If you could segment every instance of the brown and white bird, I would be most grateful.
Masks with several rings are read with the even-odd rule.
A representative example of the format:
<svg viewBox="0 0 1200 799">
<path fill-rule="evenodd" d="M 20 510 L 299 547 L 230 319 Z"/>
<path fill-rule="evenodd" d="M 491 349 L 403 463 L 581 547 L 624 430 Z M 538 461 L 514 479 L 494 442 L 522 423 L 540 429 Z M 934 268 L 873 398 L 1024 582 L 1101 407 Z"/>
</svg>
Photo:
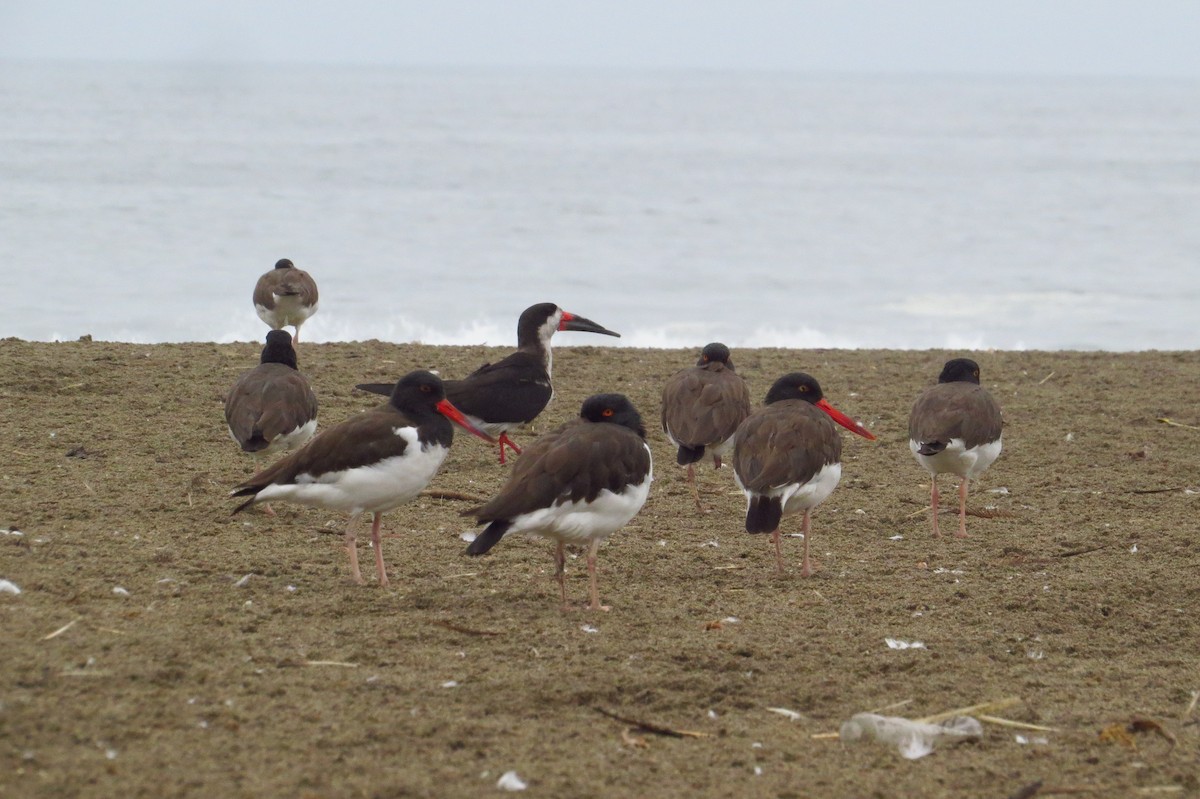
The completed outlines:
<svg viewBox="0 0 1200 799">
<path fill-rule="evenodd" d="M 484 555 L 508 533 L 532 533 L 555 541 L 556 574 L 564 610 L 567 606 L 564 574 L 566 545 L 588 545 L 589 597 L 591 610 L 609 610 L 599 602 L 596 568 L 598 546 L 637 514 L 647 499 L 653 477 L 652 459 L 641 417 L 630 401 L 622 394 L 596 394 L 582 404 L 580 416 L 528 445 L 499 494 L 482 506 L 463 512 L 488 525 L 468 547 L 467 555 Z"/>
<path fill-rule="evenodd" d="M 434 477 L 449 451 L 454 436 L 451 420 L 492 443 L 487 436 L 473 427 L 445 398 L 441 380 L 429 371 L 415 371 L 398 380 L 387 403 L 356 415 L 318 435 L 303 448 L 287 456 L 234 489 L 230 496 L 250 498 L 232 512 L 236 513 L 257 503 L 281 500 L 350 513 L 351 519 L 344 533 L 354 581 L 362 583 L 357 556 L 354 523 L 361 512 L 374 514 L 371 533 L 379 582 L 383 586 L 389 585 L 381 549 L 380 530 L 381 514 L 415 498 Z"/>
<path fill-rule="evenodd" d="M 750 396 L 745 382 L 735 371 L 729 348 L 722 343 L 714 342 L 704 347 L 695 366 L 679 371 L 667 381 L 662 393 L 662 426 L 668 438 L 677 449 L 677 464 L 687 466 L 687 477 L 698 509 L 704 511 L 696 482 L 694 465 L 708 453 L 712 457 L 714 468 L 721 468 L 723 458 L 732 451 L 737 428 L 750 413 Z"/>
<path fill-rule="evenodd" d="M 296 354 L 290 335 L 286 331 L 272 330 L 267 334 L 259 365 L 242 373 L 228 393 L 225 404 L 225 417 L 231 436 L 244 452 L 264 455 L 293 449 L 306 443 L 316 431 L 318 407 L 317 399 L 307 379 L 299 372 Z"/>
<path fill-rule="evenodd" d="M 281 330 L 272 330 L 267 335 L 258 366 L 241 374 L 225 398 L 225 417 L 230 435 L 243 451 L 258 457 L 294 449 L 306 443 L 316 431 L 318 407 L 317 399 L 307 380 L 298 370 L 296 354 L 289 333 Z M 264 504 L 264 510 L 271 515 L 275 515 L 269 504 Z"/>
<path fill-rule="evenodd" d="M 280 259 L 274 268 L 259 278 L 254 289 L 253 300 L 258 317 L 275 331 L 290 324 L 295 330 L 294 341 L 298 344 L 301 325 L 318 310 L 318 292 L 316 283 L 308 273 L 295 267 L 290 259 Z"/>
<path fill-rule="evenodd" d="M 931 475 L 931 500 L 933 537 L 940 537 L 938 521 L 939 495 L 937 480 L 938 474 L 949 473 L 960 476 L 959 497 L 959 529 L 955 537 L 966 537 L 966 503 L 969 481 L 978 477 L 996 460 L 1002 448 L 1002 413 L 1000 407 L 980 382 L 978 364 L 971 359 L 959 358 L 946 362 L 936 385 L 925 390 L 914 404 L 909 421 L 910 449 L 916 459 Z"/>
<path fill-rule="evenodd" d="M 779 378 L 767 393 L 764 406 L 752 413 L 737 430 L 733 460 L 735 480 L 747 497 L 746 530 L 751 533 L 770 533 L 774 544 L 779 572 L 784 571 L 779 528 L 783 516 L 802 512 L 804 545 L 801 575 L 808 576 L 813 572 L 809 556 L 811 510 L 827 498 L 840 481 L 842 442 L 833 422 L 867 439 L 875 440 L 874 434 L 826 402 L 818 382 L 808 374 L 796 372 Z"/>
<path fill-rule="evenodd" d="M 498 362 L 485 364 L 463 379 L 446 381 L 446 396 L 475 426 L 493 436 L 498 436 L 499 463 L 506 464 L 505 446 L 521 455 L 521 449 L 508 437 L 507 432 L 532 422 L 544 409 L 553 397 L 551 377 L 553 359 L 550 341 L 556 331 L 590 332 L 616 337 L 620 335 L 590 320 L 563 310 L 554 303 L 540 303 L 526 309 L 518 320 L 518 350 Z M 387 384 L 358 384 L 357 389 L 383 394 L 387 393 Z"/>
</svg>

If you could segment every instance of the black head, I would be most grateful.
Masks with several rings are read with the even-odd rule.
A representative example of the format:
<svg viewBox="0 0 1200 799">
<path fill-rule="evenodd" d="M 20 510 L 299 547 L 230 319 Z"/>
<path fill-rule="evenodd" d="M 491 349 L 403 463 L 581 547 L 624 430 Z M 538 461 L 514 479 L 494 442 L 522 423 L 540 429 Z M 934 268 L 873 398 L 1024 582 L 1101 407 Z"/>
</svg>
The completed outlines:
<svg viewBox="0 0 1200 799">
<path fill-rule="evenodd" d="M 442 379 L 431 372 L 419 370 L 411 372 L 400 379 L 391 392 L 390 404 L 396 408 L 409 414 L 418 414 L 436 412 L 437 405 L 446 398 Z"/>
<path fill-rule="evenodd" d="M 800 372 L 794 372 L 783 376 L 776 380 L 766 395 L 765 404 L 769 405 L 775 402 L 792 399 L 799 399 L 815 404 L 823 400 L 823 392 L 818 382 L 810 375 Z"/>
<path fill-rule="evenodd" d="M 728 347 L 722 343 L 714 342 L 705 346 L 702 351 L 699 359 L 696 365 L 701 366 L 710 363 L 721 363 L 731 370 L 735 369 L 730 359 L 731 353 Z"/>
<path fill-rule="evenodd" d="M 528 307 L 521 315 L 518 322 L 518 346 L 529 345 L 536 341 L 548 342 L 553 333 L 560 330 L 567 331 L 590 332 L 617 337 L 621 334 L 609 330 L 591 320 L 563 310 L 554 303 L 541 303 Z"/>
<path fill-rule="evenodd" d="M 279 260 L 275 265 L 274 269 L 289 269 L 294 268 L 294 263 L 290 260 L 285 258 Z"/>
<path fill-rule="evenodd" d="M 279 363 L 294 369 L 298 369 L 297 357 L 292 341 L 292 336 L 284 330 L 271 330 L 266 337 L 266 343 L 261 354 L 260 363 Z"/>
<path fill-rule="evenodd" d="M 957 358 L 946 362 L 938 379 L 938 383 L 966 382 L 980 384 L 980 370 L 978 365 L 975 361 L 965 358 Z"/>
<path fill-rule="evenodd" d="M 627 427 L 645 439 L 645 429 L 640 414 L 626 396 L 618 393 L 596 394 L 584 401 L 579 416 L 589 422 L 598 423 L 611 423 Z"/>
</svg>

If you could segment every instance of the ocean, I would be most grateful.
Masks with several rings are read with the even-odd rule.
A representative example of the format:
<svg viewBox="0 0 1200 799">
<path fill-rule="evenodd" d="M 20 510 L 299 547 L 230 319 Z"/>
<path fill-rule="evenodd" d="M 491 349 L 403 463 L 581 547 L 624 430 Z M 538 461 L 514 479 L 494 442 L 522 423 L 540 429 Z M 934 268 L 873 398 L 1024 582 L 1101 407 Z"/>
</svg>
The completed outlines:
<svg viewBox="0 0 1200 799">
<path fill-rule="evenodd" d="M 303 328 L 307 341 L 365 340 L 513 344 L 519 311 L 548 300 L 624 334 L 621 339 L 562 333 L 554 343 L 696 348 L 716 339 L 733 346 L 1144 350 L 1200 347 L 1200 82 L 1132 79 L 832 76 L 772 73 L 422 69 L 367 67 L 2 62 L 0 71 L 0 335 L 36 340 L 100 339 L 139 342 L 260 340 L 266 331 L 249 299 L 256 278 L 285 256 L 313 274 L 321 289 L 321 309 Z"/>
</svg>

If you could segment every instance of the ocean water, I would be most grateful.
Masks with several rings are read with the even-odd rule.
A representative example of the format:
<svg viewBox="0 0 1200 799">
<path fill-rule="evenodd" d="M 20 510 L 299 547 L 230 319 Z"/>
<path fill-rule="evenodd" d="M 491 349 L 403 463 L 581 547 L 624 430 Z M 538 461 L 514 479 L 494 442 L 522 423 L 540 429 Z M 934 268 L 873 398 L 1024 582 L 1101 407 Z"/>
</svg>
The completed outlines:
<svg viewBox="0 0 1200 799">
<path fill-rule="evenodd" d="M 39 340 L 94 338 L 137 342 L 261 340 L 265 330 L 249 300 L 255 279 L 283 256 L 315 275 L 322 307 L 303 329 L 307 341 L 379 340 L 512 344 L 517 314 L 533 302 L 552 301 L 624 334 L 621 340 L 565 333 L 555 343 L 696 347 L 715 339 L 733 346 L 1054 349 L 1197 349 L 1200 345 L 1200 87 L 1196 81 L 934 77 L 839 77 L 766 73 L 428 70 L 380 67 L 177 66 L 0 62 L 0 335 Z"/>
</svg>

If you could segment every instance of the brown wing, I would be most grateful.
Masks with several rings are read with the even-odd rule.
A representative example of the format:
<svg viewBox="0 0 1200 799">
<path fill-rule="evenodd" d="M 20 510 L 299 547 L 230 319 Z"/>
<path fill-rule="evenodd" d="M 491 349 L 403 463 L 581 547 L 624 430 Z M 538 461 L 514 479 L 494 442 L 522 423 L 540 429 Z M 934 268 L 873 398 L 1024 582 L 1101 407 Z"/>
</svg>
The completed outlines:
<svg viewBox="0 0 1200 799">
<path fill-rule="evenodd" d="M 409 441 L 393 432 L 397 428 L 412 426 L 412 422 L 402 413 L 388 404 L 361 413 L 317 435 L 305 446 L 278 461 L 234 489 L 235 494 L 251 493 L 273 483 L 293 483 L 299 475 L 319 476 L 377 462 L 385 458 L 404 455 Z"/>
<path fill-rule="evenodd" d="M 721 363 L 713 362 L 680 371 L 669 379 L 663 391 L 662 410 L 662 427 L 678 442 L 686 446 L 710 446 L 727 440 L 750 414 L 750 397 L 744 379 Z"/>
<path fill-rule="evenodd" d="M 752 492 L 761 492 L 792 483 L 807 483 L 824 466 L 840 462 L 841 438 L 828 415 L 806 402 L 799 400 L 784 400 L 761 408 L 745 420 L 738 430 L 733 460 L 734 469 L 743 486 Z"/>
<path fill-rule="evenodd" d="M 254 289 L 253 302 L 270 310 L 275 306 L 273 295 L 297 295 L 305 306 L 317 304 L 319 294 L 313 277 L 303 270 L 295 268 L 271 269 L 259 278 Z"/>
<path fill-rule="evenodd" d="M 257 435 L 268 443 L 281 434 L 290 432 L 317 417 L 317 400 L 306 378 L 298 371 L 278 363 L 265 363 L 245 372 L 240 376 L 228 395 L 225 406 L 226 420 L 235 437 L 243 446 Z"/>
<path fill-rule="evenodd" d="M 984 387 L 972 383 L 954 382 L 935 385 L 923 392 L 914 405 L 910 416 L 909 427 L 909 438 L 922 443 L 940 442 L 945 443 L 954 438 L 961 438 L 968 449 L 1000 439 L 1003 424 L 1001 409 Z"/>
<path fill-rule="evenodd" d="M 483 522 L 506 519 L 568 501 L 592 501 L 605 488 L 618 493 L 628 485 L 641 483 L 651 470 L 651 459 L 643 439 L 631 430 L 620 425 L 573 420 L 527 446 L 516 464 L 508 481 L 497 496 L 484 505 L 466 512 Z"/>
</svg>

